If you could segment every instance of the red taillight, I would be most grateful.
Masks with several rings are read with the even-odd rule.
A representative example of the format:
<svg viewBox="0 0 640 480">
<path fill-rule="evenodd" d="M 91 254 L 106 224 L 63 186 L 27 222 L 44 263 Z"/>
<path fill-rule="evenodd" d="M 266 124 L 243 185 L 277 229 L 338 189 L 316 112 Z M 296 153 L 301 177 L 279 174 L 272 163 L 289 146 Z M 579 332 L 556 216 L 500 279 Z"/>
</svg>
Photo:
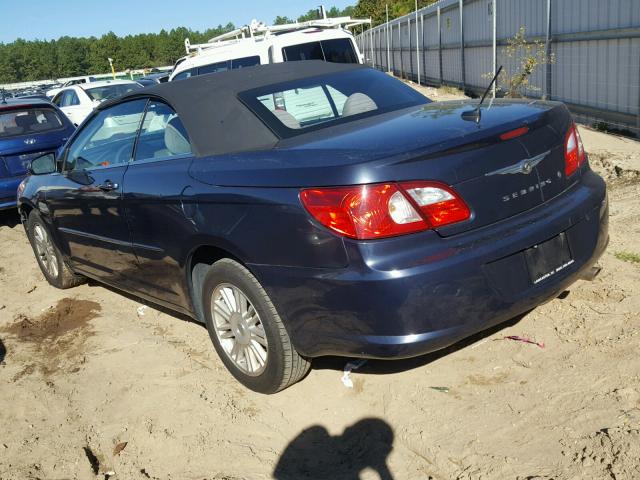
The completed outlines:
<svg viewBox="0 0 640 480">
<path fill-rule="evenodd" d="M 583 163 L 585 159 L 585 154 L 584 149 L 578 130 L 574 123 L 572 123 L 566 135 L 565 142 L 565 173 L 566 177 L 571 176 Z"/>
<path fill-rule="evenodd" d="M 351 238 L 362 239 L 372 239 L 396 236 L 425 230 L 468 219 L 471 214 L 465 203 L 447 186 L 432 182 L 407 182 L 399 184 L 390 183 L 344 187 L 319 188 L 303 190 L 300 195 L 302 203 L 315 219 L 332 231 Z"/>
<path fill-rule="evenodd" d="M 322 188 L 303 190 L 300 195 L 302 202 L 309 212 L 323 225 L 340 234 L 351 238 L 364 239 L 382 238 L 425 230 L 428 226 L 401 192 L 395 184 L 378 184 L 347 187 L 331 188 Z"/>
<path fill-rule="evenodd" d="M 462 199 L 452 189 L 445 185 L 439 183 L 415 181 L 417 182 L 406 182 L 401 184 L 402 188 L 408 193 L 418 206 L 425 219 L 431 228 L 436 228 L 470 219 L 470 210 Z"/>
<path fill-rule="evenodd" d="M 26 184 L 27 178 L 26 178 L 22 180 L 18 186 L 17 191 L 17 196 L 20 197 L 24 191 Z"/>
</svg>

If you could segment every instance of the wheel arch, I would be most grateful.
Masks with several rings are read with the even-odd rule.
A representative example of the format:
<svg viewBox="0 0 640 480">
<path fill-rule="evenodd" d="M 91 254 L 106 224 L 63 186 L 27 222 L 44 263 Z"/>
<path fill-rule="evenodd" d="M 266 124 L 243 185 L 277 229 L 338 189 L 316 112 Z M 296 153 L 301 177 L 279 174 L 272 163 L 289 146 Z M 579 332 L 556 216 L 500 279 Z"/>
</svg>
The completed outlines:
<svg viewBox="0 0 640 480">
<path fill-rule="evenodd" d="M 29 202 L 24 201 L 19 204 L 18 208 L 18 212 L 23 225 L 25 225 L 30 213 L 34 210 L 35 207 Z"/>
<path fill-rule="evenodd" d="M 209 266 L 221 259 L 228 258 L 238 262 L 246 268 L 249 269 L 239 253 L 232 247 L 224 243 L 209 239 L 208 241 L 202 242 L 192 248 L 188 255 L 185 265 L 186 281 L 195 316 L 198 321 L 204 323 L 204 316 L 201 308 L 202 302 L 200 290 L 201 290 L 201 283 L 207 270 L 200 269 L 199 265 Z"/>
</svg>

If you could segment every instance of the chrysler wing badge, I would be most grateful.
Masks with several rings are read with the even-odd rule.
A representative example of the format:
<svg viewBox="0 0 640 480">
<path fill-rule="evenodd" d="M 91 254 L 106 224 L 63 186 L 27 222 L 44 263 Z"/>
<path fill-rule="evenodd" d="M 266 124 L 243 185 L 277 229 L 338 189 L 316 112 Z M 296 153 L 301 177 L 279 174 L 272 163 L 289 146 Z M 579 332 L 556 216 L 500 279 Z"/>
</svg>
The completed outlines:
<svg viewBox="0 0 640 480">
<path fill-rule="evenodd" d="M 500 175 L 509 174 L 523 174 L 527 175 L 531 173 L 536 166 L 550 154 L 550 150 L 531 158 L 525 159 L 513 165 L 500 169 L 490 172 L 485 174 L 485 176 L 490 176 L 498 174 Z"/>
</svg>

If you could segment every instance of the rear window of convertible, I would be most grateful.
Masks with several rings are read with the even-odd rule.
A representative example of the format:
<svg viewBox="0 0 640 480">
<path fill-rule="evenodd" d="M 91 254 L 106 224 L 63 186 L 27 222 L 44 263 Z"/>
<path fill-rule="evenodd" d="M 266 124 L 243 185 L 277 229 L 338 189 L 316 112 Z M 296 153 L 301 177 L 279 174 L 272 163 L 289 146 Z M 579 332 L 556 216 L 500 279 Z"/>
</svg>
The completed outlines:
<svg viewBox="0 0 640 480">
<path fill-rule="evenodd" d="M 428 103 L 428 99 L 403 83 L 381 72 L 370 69 L 359 69 L 352 71 L 319 76 L 259 88 L 239 93 L 239 97 L 258 117 L 281 137 L 284 138 L 329 126 L 408 107 Z"/>
</svg>

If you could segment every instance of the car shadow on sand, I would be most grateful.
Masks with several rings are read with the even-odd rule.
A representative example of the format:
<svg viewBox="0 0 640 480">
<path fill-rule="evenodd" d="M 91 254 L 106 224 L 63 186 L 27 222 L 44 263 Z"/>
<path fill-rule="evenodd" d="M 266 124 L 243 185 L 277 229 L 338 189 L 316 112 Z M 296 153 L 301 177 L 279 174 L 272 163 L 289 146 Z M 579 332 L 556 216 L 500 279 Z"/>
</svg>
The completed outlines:
<svg viewBox="0 0 640 480">
<path fill-rule="evenodd" d="M 0 364 L 4 361 L 6 354 L 7 353 L 6 348 L 2 340 L 0 338 Z"/>
<path fill-rule="evenodd" d="M 381 480 L 394 480 L 387 464 L 387 458 L 393 447 L 394 434 L 390 425 L 380 418 L 365 418 L 346 428 L 341 435 L 331 436 L 324 426 L 318 425 L 311 426 L 303 431 L 289 443 L 279 459 L 273 473 L 275 480 L 328 479 L 361 479 L 360 474 L 365 470 L 373 470 Z"/>
<path fill-rule="evenodd" d="M 117 295 L 122 296 L 140 304 L 156 310 L 167 315 L 183 321 L 191 322 L 206 328 L 205 324 L 199 322 L 187 315 L 165 307 L 161 305 L 142 298 L 136 295 L 109 285 L 97 281 L 92 279 L 87 279 L 87 285 L 92 288 L 100 288 L 108 290 Z"/>
<path fill-rule="evenodd" d="M 371 375 L 397 373 L 411 370 L 422 367 L 448 355 L 463 349 L 492 335 L 504 329 L 515 325 L 526 316 L 530 311 L 482 331 L 440 350 L 420 356 L 406 359 L 392 360 L 370 360 L 358 370 L 358 374 Z M 341 357 L 321 357 L 313 360 L 312 369 L 317 370 L 331 370 L 342 371 L 348 359 Z"/>
<path fill-rule="evenodd" d="M 0 210 L 0 228 L 6 226 L 10 228 L 14 228 L 21 223 L 19 215 L 17 209 L 13 208 L 13 209 L 4 210 Z"/>
</svg>

